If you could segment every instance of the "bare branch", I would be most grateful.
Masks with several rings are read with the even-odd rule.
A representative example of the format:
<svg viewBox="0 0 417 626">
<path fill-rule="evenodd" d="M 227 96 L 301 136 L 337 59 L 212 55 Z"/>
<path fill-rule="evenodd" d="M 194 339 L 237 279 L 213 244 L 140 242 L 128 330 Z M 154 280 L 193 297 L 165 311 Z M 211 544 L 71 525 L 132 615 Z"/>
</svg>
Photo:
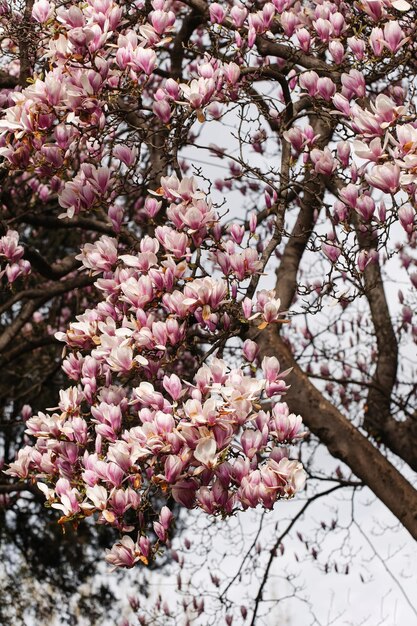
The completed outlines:
<svg viewBox="0 0 417 626">
<path fill-rule="evenodd" d="M 283 540 L 289 533 L 296 523 L 304 514 L 313 502 L 336 491 L 345 486 L 340 484 L 321 492 L 320 492 L 309 498 L 297 514 L 293 518 L 286 528 L 276 540 L 272 548 L 270 549 L 268 561 L 254 601 L 254 607 L 250 626 L 255 626 L 259 606 L 262 601 L 262 597 L 265 586 L 268 580 L 269 573 L 274 559 L 277 555 L 277 551 Z"/>
</svg>

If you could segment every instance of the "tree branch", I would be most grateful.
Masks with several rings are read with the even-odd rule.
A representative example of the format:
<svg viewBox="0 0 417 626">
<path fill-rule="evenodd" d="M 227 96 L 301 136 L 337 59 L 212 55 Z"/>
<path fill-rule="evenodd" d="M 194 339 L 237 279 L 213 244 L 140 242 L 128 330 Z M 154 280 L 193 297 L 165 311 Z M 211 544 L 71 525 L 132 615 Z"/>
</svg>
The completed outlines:
<svg viewBox="0 0 417 626">
<path fill-rule="evenodd" d="M 391 411 L 392 393 L 397 381 L 398 355 L 398 342 L 393 326 L 384 287 L 379 261 L 373 261 L 364 269 L 365 294 L 368 302 L 375 333 L 377 348 L 376 366 L 368 393 L 364 416 L 363 427 L 377 440 L 385 445 L 393 452 L 409 464 L 412 469 L 417 471 L 417 452 L 415 444 L 417 437 L 417 419 L 409 417 L 403 421 L 399 421 L 394 418 Z M 362 231 L 358 216 L 354 214 L 351 219 L 355 227 L 358 243 L 361 250 L 370 250 L 373 246 L 370 233 Z M 342 180 L 334 179 L 326 184 L 332 193 L 337 196 L 340 188 L 344 186 Z"/>
<path fill-rule="evenodd" d="M 95 277 L 83 275 L 64 282 L 60 282 L 49 285 L 45 285 L 39 289 L 28 290 L 19 294 L 18 300 L 32 298 L 24 304 L 12 323 L 7 326 L 0 337 L 0 352 L 4 350 L 20 331 L 25 324 L 30 320 L 34 312 L 41 306 L 54 297 L 75 289 L 93 284 Z"/>
<path fill-rule="evenodd" d="M 293 368 L 290 379 L 291 386 L 285 397 L 292 412 L 301 414 L 306 425 L 322 442 L 333 456 L 347 464 L 355 475 L 364 482 L 398 519 L 416 540 L 417 538 L 417 491 L 367 438 L 334 406 L 330 403 L 312 383 L 296 362 L 288 346 L 280 336 L 275 327 L 271 326 L 260 334 L 258 341 L 260 348 L 260 356 L 277 356 L 282 364 L 283 369 Z"/>
</svg>

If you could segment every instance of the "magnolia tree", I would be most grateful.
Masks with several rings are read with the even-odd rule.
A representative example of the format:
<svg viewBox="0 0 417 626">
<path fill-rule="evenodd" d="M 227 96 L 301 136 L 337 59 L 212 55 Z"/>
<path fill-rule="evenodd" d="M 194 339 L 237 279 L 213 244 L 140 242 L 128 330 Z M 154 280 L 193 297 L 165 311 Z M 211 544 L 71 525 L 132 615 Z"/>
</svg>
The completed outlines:
<svg viewBox="0 0 417 626">
<path fill-rule="evenodd" d="M 2 63 L 0 74 L 1 229 L 0 249 L 3 448 L 5 468 L 1 488 L 3 508 L 19 508 L 20 494 L 28 490 L 60 514 L 60 525 L 75 525 L 85 518 L 113 529 L 114 542 L 105 559 L 116 569 L 151 564 L 169 541 L 182 509 L 202 509 L 202 515 L 225 518 L 254 507 L 269 509 L 303 489 L 306 476 L 298 450 L 287 446 L 298 442 L 311 475 L 310 446 L 318 441 L 351 470 L 352 478 L 332 475 L 338 486 L 370 488 L 412 536 L 417 539 L 417 492 L 398 470 L 402 462 L 417 470 L 414 349 L 417 327 L 413 323 L 417 283 L 416 256 L 417 128 L 414 93 L 417 12 L 411 0 L 224 2 L 154 0 L 20 1 L 0 1 Z M 241 613 L 254 624 L 262 596 L 262 585 L 252 606 Z"/>
</svg>

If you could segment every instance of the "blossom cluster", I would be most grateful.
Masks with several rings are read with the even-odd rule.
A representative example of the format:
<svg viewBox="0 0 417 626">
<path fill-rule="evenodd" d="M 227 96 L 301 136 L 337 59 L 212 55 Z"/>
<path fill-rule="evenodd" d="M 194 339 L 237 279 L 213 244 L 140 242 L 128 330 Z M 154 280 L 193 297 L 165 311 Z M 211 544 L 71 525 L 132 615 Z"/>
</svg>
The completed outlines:
<svg viewBox="0 0 417 626">
<path fill-rule="evenodd" d="M 105 200 L 113 226 L 119 230 L 123 212 L 110 203 L 116 191 L 117 168 L 103 165 L 111 156 L 132 167 L 138 157 L 131 148 L 122 145 L 111 151 L 105 141 L 97 138 L 107 125 L 115 100 L 122 107 L 122 95 L 138 89 L 145 108 L 164 125 L 172 124 L 185 111 L 203 121 L 205 109 L 234 99 L 246 82 L 241 69 L 250 58 L 250 52 L 261 35 L 271 40 L 271 30 L 277 31 L 277 40 L 285 43 L 287 53 L 322 54 L 326 48 L 336 70 L 331 72 L 312 69 L 305 71 L 290 70 L 289 85 L 294 101 L 307 95 L 338 116 L 342 125 L 355 134 L 354 153 L 368 162 L 359 170 L 354 166 L 347 141 L 339 141 L 335 149 L 316 147 L 317 135 L 296 125 L 283 134 L 297 154 L 304 151 L 308 163 L 318 175 L 332 176 L 340 167 L 350 173 L 359 201 L 353 205 L 340 200 L 334 206 L 334 220 L 344 222 L 352 209 L 364 223 L 375 222 L 375 203 L 372 197 L 374 190 L 394 195 L 402 190 L 410 197 L 394 213 L 409 236 L 415 229 L 415 125 L 403 103 L 404 93 L 400 86 L 393 87 L 392 95 L 380 94 L 367 105 L 361 101 L 366 95 L 367 67 L 380 58 L 382 62 L 393 55 L 405 54 L 411 36 L 409 15 L 412 6 L 404 0 L 375 0 L 358 3 L 328 2 L 291 4 L 285 0 L 266 3 L 261 9 L 236 3 L 231 7 L 216 2 L 208 4 L 211 28 L 230 39 L 228 64 L 208 54 L 187 68 L 182 82 L 159 76 L 158 71 L 165 66 L 172 35 L 180 26 L 183 15 L 181 8 L 166 0 L 152 0 L 152 9 L 147 14 L 134 5 L 112 0 L 89 0 L 82 5 L 58 6 L 47 0 L 36 0 L 31 15 L 44 35 L 49 34 L 43 53 L 51 69 L 21 91 L 9 92 L 9 105 L 0 123 L 0 154 L 6 158 L 11 168 L 33 171 L 45 182 L 38 191 L 44 197 L 55 192 L 67 218 L 96 207 Z M 95 166 L 86 163 L 77 166 L 79 152 L 94 153 Z M 136 11 L 138 28 L 128 27 L 132 11 Z M 333 260 L 342 246 L 338 243 L 328 257 Z M 260 74 L 270 61 L 266 59 L 258 62 Z M 378 213 L 377 223 L 385 222 L 382 208 Z M 111 132 L 120 131 L 125 123 L 121 120 Z M 350 25 L 362 25 L 352 36 Z"/>
<path fill-rule="evenodd" d="M 19 244 L 19 235 L 17 231 L 8 229 L 7 234 L 0 238 L 0 280 L 4 275 L 6 278 L 8 283 L 13 283 L 18 277 L 27 275 L 31 270 L 31 266 L 29 261 L 23 258 L 24 252 L 24 247 Z"/>
<path fill-rule="evenodd" d="M 137 150 L 122 145 L 111 149 L 101 136 L 118 98 L 121 106 L 124 94 L 138 90 L 154 116 L 164 124 L 169 123 L 176 107 L 199 111 L 214 100 L 223 100 L 233 93 L 241 71 L 236 63 L 223 63 L 212 58 L 198 67 L 197 77 L 180 84 L 171 78 L 161 81 L 154 73 L 164 61 L 164 50 L 177 18 L 165 0 L 153 0 L 152 9 L 145 18 L 134 4 L 125 5 L 111 0 L 93 0 L 66 8 L 44 0 L 34 2 L 32 17 L 47 37 L 42 56 L 50 69 L 22 90 L 11 91 L 7 94 L 4 114 L 0 120 L 0 156 L 5 158 L 10 169 L 33 173 L 43 181 L 37 192 L 43 200 L 57 193 L 60 205 L 67 211 L 61 217 L 70 217 L 95 207 L 111 192 L 109 185 L 117 170 L 103 165 L 110 156 L 133 167 L 137 157 Z M 140 24 L 137 29 L 125 27 L 132 17 L 134 11 Z M 124 119 L 119 119 L 112 131 L 125 129 Z M 90 162 L 91 158 L 102 166 L 94 167 Z"/>
<path fill-rule="evenodd" d="M 240 509 L 261 505 L 270 509 L 277 499 L 291 497 L 304 485 L 305 473 L 298 461 L 289 459 L 285 445 L 303 436 L 301 418 L 289 412 L 288 406 L 279 399 L 287 388 L 277 357 L 264 357 L 257 376 L 257 345 L 246 339 L 243 349 L 244 363 L 234 368 L 216 356 L 201 364 L 194 339 L 200 335 L 200 343 L 213 346 L 234 329 L 233 318 L 262 327 L 279 321 L 279 304 L 273 292 L 262 290 L 251 300 L 240 296 L 236 285 L 262 269 L 259 254 L 248 243 L 238 242 L 237 227 L 219 239 L 219 219 L 209 199 L 198 188 L 194 179 L 163 176 L 159 190 L 147 198 L 146 206 L 152 213 L 166 203 L 167 222 L 155 228 L 154 236 L 144 235 L 135 254 L 123 254 L 116 239 L 106 236 L 84 246 L 79 257 L 84 268 L 98 275 L 95 285 L 103 297 L 96 307 L 88 310 L 71 323 L 66 333 L 56 333 L 69 350 L 62 367 L 74 385 L 61 392 L 57 409 L 28 418 L 26 432 L 36 438 L 36 445 L 23 448 L 7 473 L 22 478 L 34 475 L 50 506 L 61 511 L 63 520 L 74 520 L 96 513 L 99 523 L 109 524 L 125 535 L 112 549 L 106 559 L 115 566 L 130 566 L 139 560 L 149 562 L 168 537 L 172 514 L 165 504 L 171 500 L 188 508 L 198 507 L 209 514 L 229 515 Z M 207 256 L 217 268 L 214 278 L 195 271 L 195 248 L 204 242 Z M 139 530 L 137 543 L 127 534 Z M 265 401 L 273 404 L 267 411 L 261 407 Z"/>
</svg>

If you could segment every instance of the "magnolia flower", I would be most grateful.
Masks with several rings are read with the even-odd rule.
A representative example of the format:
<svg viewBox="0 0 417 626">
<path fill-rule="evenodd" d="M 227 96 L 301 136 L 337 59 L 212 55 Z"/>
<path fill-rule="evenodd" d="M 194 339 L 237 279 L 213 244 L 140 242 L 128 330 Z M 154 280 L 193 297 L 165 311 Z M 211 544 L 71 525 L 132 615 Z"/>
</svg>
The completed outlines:
<svg viewBox="0 0 417 626">
<path fill-rule="evenodd" d="M 80 254 L 76 258 L 80 260 L 85 268 L 92 269 L 95 274 L 111 270 L 116 263 L 118 258 L 117 253 L 117 241 L 113 238 L 103 235 L 95 244 L 88 243 L 84 245 Z"/>
<path fill-rule="evenodd" d="M 216 453 L 217 449 L 216 442 L 214 438 L 210 437 L 205 437 L 199 441 L 194 451 L 194 458 L 198 461 L 203 465 L 210 468 L 216 465 L 217 459 Z"/>
<path fill-rule="evenodd" d="M 366 174 L 365 178 L 370 185 L 384 192 L 394 194 L 398 191 L 400 182 L 400 176 L 401 172 L 399 166 L 395 164 L 386 163 L 382 165 L 377 165 L 373 167 L 370 174 Z"/>
<path fill-rule="evenodd" d="M 107 550 L 106 561 L 112 565 L 113 565 L 112 571 L 118 567 L 132 567 L 140 559 L 140 552 L 137 551 L 137 546 L 129 536 L 125 535 L 122 539 L 113 546 L 111 550 Z"/>
<path fill-rule="evenodd" d="M 399 25 L 397 21 L 391 21 L 384 25 L 383 34 L 383 43 L 388 49 L 393 55 L 407 42 L 409 38 L 405 36 L 404 32 Z"/>
<path fill-rule="evenodd" d="M 355 140 L 353 143 L 353 148 L 357 156 L 363 159 L 367 159 L 376 163 L 377 163 L 380 158 L 388 156 L 384 151 L 386 146 L 386 142 L 384 142 L 384 146 L 382 146 L 380 138 L 375 138 L 368 144 L 359 140 Z"/>
<path fill-rule="evenodd" d="M 208 103 L 216 88 L 216 83 L 212 78 L 206 79 L 201 77 L 198 79 L 193 79 L 189 84 L 181 83 L 180 88 L 184 97 L 194 109 L 198 109 Z"/>
<path fill-rule="evenodd" d="M 277 499 L 292 496 L 302 483 L 303 474 L 297 463 L 276 468 L 287 456 L 276 448 L 282 441 L 289 442 L 302 435 L 300 418 L 291 414 L 284 402 L 273 409 L 272 416 L 259 408 L 261 400 L 287 391 L 284 379 L 290 371 L 281 372 L 276 357 L 265 358 L 257 376 L 246 362 L 234 366 L 215 355 L 189 379 L 183 366 L 188 357 L 189 339 L 202 331 L 215 340 L 232 326 L 232 315 L 240 306 L 248 322 L 260 317 L 259 329 L 280 319 L 280 303 L 273 291 L 260 290 L 253 299 L 238 300 L 238 283 L 261 269 L 258 250 L 244 246 L 245 230 L 238 224 L 231 224 L 225 237 L 211 202 L 191 178 L 178 179 L 176 175 L 162 178 L 160 188 L 144 202 L 150 218 L 167 202 L 166 223 L 156 227 L 154 236 L 143 235 L 137 247 L 119 255 L 119 241 L 106 235 L 84 245 L 78 258 L 86 270 L 102 275 L 95 281 L 102 299 L 71 322 L 66 333 L 60 331 L 55 335 L 73 349 L 64 361 L 64 370 L 74 385 L 60 391 L 59 411 L 31 416 L 27 412 L 27 432 L 37 440 L 33 447 L 24 448 L 9 469 L 10 475 L 44 477 L 42 490 L 52 507 L 62 511 L 64 518 L 79 520 L 97 511 L 99 523 L 111 525 L 124 532 L 141 531 L 136 543 L 126 534 L 106 555 L 113 567 L 131 567 L 138 562 L 149 563 L 167 537 L 172 514 L 164 505 L 167 497 L 188 508 L 198 507 L 210 514 L 230 515 L 239 507 L 273 506 Z M 60 189 L 60 202 L 71 215 L 111 198 L 115 185 L 111 169 L 83 162 L 77 174 Z M 192 274 L 190 260 L 203 235 L 209 234 L 222 275 L 214 277 Z M 9 231 L 0 241 L 0 261 L 12 268 L 25 260 L 17 232 Z M 60 14 L 74 29 L 85 18 L 80 8 Z M 258 349 L 252 340 L 246 340 L 242 355 L 253 364 Z M 306 126 L 302 131 L 302 142 L 310 146 L 315 140 L 313 128 Z M 112 154 L 128 164 L 134 156 L 122 146 Z M 158 495 L 160 505 L 149 515 L 149 487 Z M 47 148 L 42 157 L 54 163 L 58 157 Z M 269 7 L 258 20 L 264 24 L 270 20 Z M 250 217 L 250 233 L 256 230 L 256 214 Z M 218 69 L 209 63 L 204 75 Z M 42 323 L 43 317 L 36 316 L 32 323 Z"/>
<path fill-rule="evenodd" d="M 36 0 L 33 5 L 32 10 L 32 16 L 36 21 L 40 23 L 44 23 L 48 21 L 54 12 L 55 8 L 55 5 L 47 0 Z"/>
</svg>

